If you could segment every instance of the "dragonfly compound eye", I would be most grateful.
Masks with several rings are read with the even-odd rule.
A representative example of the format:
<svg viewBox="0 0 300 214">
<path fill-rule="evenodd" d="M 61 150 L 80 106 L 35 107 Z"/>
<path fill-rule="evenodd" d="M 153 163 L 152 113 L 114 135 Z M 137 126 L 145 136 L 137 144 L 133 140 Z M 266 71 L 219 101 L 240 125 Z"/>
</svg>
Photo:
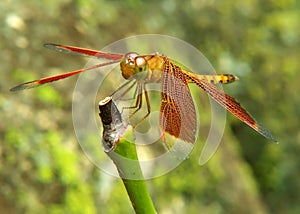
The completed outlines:
<svg viewBox="0 0 300 214">
<path fill-rule="evenodd" d="M 145 67 L 147 64 L 147 62 L 144 57 L 137 57 L 136 56 L 135 61 L 136 66 L 141 67 Z"/>
<path fill-rule="evenodd" d="M 127 55 L 126 53 L 124 57 L 127 59 L 133 59 L 139 55 L 135 52 L 128 52 Z"/>
<path fill-rule="evenodd" d="M 132 77 L 136 74 L 140 73 L 140 72 L 145 70 L 145 64 L 147 64 L 146 60 L 142 57 L 140 57 L 137 53 L 133 52 L 128 52 L 130 53 L 125 54 L 120 64 L 121 69 L 122 73 L 122 76 L 126 79 L 132 78 L 136 78 L 137 77 Z"/>
<path fill-rule="evenodd" d="M 139 74 L 140 77 L 143 78 L 144 78 L 147 73 L 148 72 L 143 72 L 147 70 L 147 62 L 145 58 L 143 57 L 139 56 L 135 58 L 135 69 L 134 74 Z M 144 75 L 140 76 L 140 72 L 141 73 L 144 73 Z"/>
<path fill-rule="evenodd" d="M 135 58 L 139 55 L 135 52 L 130 52 L 126 54 L 125 53 L 124 59 L 125 63 L 133 67 L 135 66 L 135 61 L 134 63 Z"/>
</svg>

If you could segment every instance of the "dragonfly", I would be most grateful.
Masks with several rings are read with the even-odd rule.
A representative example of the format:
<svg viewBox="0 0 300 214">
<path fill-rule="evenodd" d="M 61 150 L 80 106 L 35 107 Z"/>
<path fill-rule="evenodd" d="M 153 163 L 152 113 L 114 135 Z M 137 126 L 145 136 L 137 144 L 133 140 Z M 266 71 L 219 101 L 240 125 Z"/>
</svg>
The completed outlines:
<svg viewBox="0 0 300 214">
<path fill-rule="evenodd" d="M 124 90 L 120 97 L 129 92 L 135 85 L 136 89 L 135 104 L 127 108 L 135 109 L 132 115 L 139 111 L 142 107 L 143 103 L 146 103 L 147 113 L 141 120 L 142 121 L 150 115 L 151 107 L 149 97 L 146 85 L 149 83 L 161 83 L 161 96 L 159 120 L 159 126 L 161 137 L 164 141 L 166 133 L 185 142 L 194 144 L 197 124 L 195 105 L 189 88 L 189 84 L 194 84 L 200 88 L 229 112 L 260 134 L 272 141 L 277 142 L 274 136 L 254 119 L 235 99 L 217 87 L 216 84 L 220 83 L 222 84 L 231 83 L 239 79 L 234 75 L 229 74 L 209 75 L 202 75 L 193 73 L 183 66 L 163 55 L 158 53 L 153 53 L 144 55 L 140 55 L 134 52 L 130 52 L 125 54 L 110 53 L 72 46 L 53 44 L 44 44 L 45 47 L 58 52 L 107 60 L 107 62 L 94 65 L 90 67 L 71 71 L 64 73 L 20 84 L 10 89 L 12 91 L 17 91 L 36 87 L 48 83 L 62 79 L 94 69 L 117 63 L 120 65 L 121 74 L 127 81 L 115 91 Z"/>
</svg>

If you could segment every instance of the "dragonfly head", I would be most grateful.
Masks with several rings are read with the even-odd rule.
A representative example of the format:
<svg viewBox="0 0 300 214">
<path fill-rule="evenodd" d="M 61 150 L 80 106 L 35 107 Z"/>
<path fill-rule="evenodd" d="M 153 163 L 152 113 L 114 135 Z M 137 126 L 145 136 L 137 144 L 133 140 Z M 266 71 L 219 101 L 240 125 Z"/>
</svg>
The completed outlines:
<svg viewBox="0 0 300 214">
<path fill-rule="evenodd" d="M 138 79 L 142 79 L 146 78 L 147 74 L 147 73 L 148 65 L 147 60 L 142 56 L 141 56 L 134 52 L 130 52 L 126 54 L 125 55 L 120 64 L 122 75 L 125 79 L 134 78 L 138 80 Z"/>
</svg>

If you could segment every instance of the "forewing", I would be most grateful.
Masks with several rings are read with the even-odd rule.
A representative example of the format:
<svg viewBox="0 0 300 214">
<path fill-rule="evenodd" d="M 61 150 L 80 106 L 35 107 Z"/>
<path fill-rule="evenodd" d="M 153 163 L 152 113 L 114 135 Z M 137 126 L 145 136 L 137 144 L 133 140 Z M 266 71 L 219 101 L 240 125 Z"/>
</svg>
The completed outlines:
<svg viewBox="0 0 300 214">
<path fill-rule="evenodd" d="M 71 46 L 61 45 L 55 44 L 49 43 L 51 44 L 44 44 L 44 48 L 45 47 L 49 49 L 63 53 L 71 54 L 76 55 L 82 56 L 99 58 L 103 59 L 114 60 L 120 60 L 123 58 L 123 54 L 119 54 L 103 52 L 98 51 L 89 49 Z"/>
</svg>

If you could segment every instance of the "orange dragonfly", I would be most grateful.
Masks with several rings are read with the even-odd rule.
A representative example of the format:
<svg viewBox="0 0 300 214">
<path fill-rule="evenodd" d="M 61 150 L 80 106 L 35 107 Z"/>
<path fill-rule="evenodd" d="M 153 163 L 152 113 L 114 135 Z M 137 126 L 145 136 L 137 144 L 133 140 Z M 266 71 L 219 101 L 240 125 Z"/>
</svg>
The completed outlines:
<svg viewBox="0 0 300 214">
<path fill-rule="evenodd" d="M 164 141 L 164 133 L 167 133 L 186 142 L 194 143 L 195 139 L 197 123 L 195 107 L 188 85 L 191 83 L 195 84 L 222 106 L 243 122 L 268 139 L 275 142 L 277 141 L 268 130 L 264 128 L 251 117 L 247 112 L 236 100 L 215 86 L 214 84 L 221 83 L 230 83 L 238 79 L 236 76 L 227 74 L 223 75 L 202 75 L 194 74 L 163 55 L 157 53 L 144 55 L 139 55 L 133 52 L 122 54 L 109 53 L 77 47 L 54 44 L 44 44 L 45 47 L 62 53 L 106 59 L 110 61 L 89 67 L 60 74 L 24 83 L 10 89 L 11 91 L 15 91 L 32 88 L 47 83 L 59 80 L 65 78 L 90 70 L 119 62 L 122 75 L 127 81 L 116 90 L 126 89 L 122 96 L 135 86 L 137 92 L 135 105 L 127 108 L 132 108 L 136 109 L 132 115 L 138 111 L 142 106 L 144 96 L 147 107 L 147 113 L 141 121 L 147 117 L 151 111 L 150 103 L 146 86 L 147 83 L 161 83 L 161 97 L 159 121 L 159 125 L 162 138 Z"/>
</svg>

